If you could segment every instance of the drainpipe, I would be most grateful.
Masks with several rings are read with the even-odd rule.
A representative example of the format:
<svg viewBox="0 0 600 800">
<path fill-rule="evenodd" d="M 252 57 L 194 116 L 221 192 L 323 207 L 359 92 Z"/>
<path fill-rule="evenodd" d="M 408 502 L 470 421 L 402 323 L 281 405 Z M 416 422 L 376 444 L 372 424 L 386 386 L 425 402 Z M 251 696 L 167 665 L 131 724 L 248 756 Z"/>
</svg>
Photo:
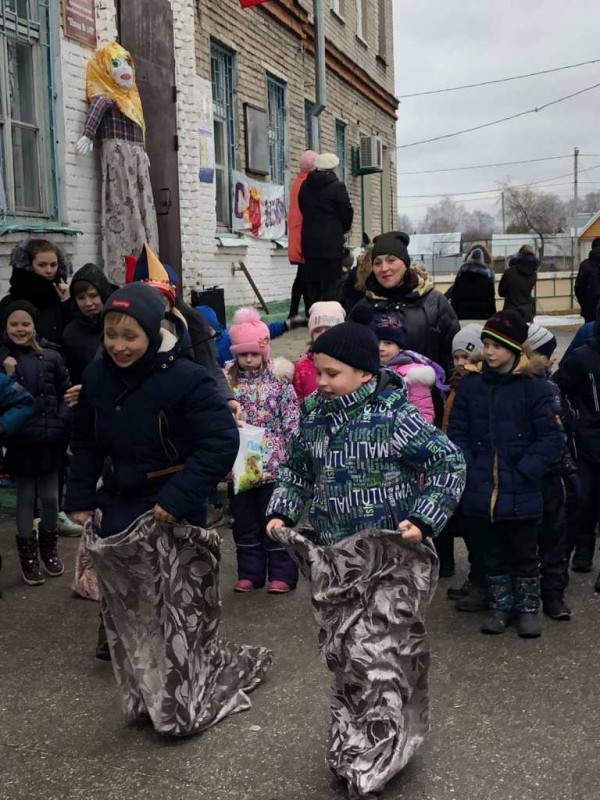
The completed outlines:
<svg viewBox="0 0 600 800">
<path fill-rule="evenodd" d="M 312 111 L 311 125 L 312 129 L 313 147 L 318 151 L 320 147 L 320 130 L 319 117 L 326 107 L 326 67 L 325 44 L 324 0 L 313 0 L 314 36 L 316 101 Z"/>
</svg>

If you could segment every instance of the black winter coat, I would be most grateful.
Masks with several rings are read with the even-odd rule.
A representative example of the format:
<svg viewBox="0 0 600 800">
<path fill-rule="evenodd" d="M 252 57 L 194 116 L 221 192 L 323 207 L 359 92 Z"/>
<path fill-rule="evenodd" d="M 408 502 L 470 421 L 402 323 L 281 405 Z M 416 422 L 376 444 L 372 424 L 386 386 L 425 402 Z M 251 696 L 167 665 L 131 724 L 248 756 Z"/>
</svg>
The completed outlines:
<svg viewBox="0 0 600 800">
<path fill-rule="evenodd" d="M 451 294 L 451 303 L 459 320 L 486 320 L 496 312 L 495 287 L 494 278 L 487 266 L 476 261 L 467 261 L 461 267 L 456 277 Z"/>
<path fill-rule="evenodd" d="M 0 366 L 9 355 L 16 359 L 17 365 L 14 379 L 33 396 L 35 403 L 35 412 L 31 418 L 10 440 L 11 448 L 16 445 L 31 448 L 30 457 L 34 460 L 36 448 L 42 446 L 55 446 L 60 449 L 68 443 L 71 429 L 72 413 L 64 401 L 64 395 L 71 384 L 62 356 L 51 344 L 42 340 L 40 343 L 43 348 L 41 353 L 30 347 L 22 348 L 9 342 L 0 347 Z"/>
<path fill-rule="evenodd" d="M 310 172 L 301 187 L 298 200 L 302 218 L 302 226 L 301 239 L 304 258 L 335 260 L 342 259 L 344 252 L 344 234 L 350 230 L 353 220 L 353 208 L 345 184 L 339 180 L 332 170 Z"/>
<path fill-rule="evenodd" d="M 38 311 L 38 318 L 36 324 L 36 331 L 39 338 L 44 339 L 59 346 L 63 345 L 63 332 L 66 325 L 75 317 L 75 305 L 72 299 L 61 302 L 55 288 L 55 283 L 31 271 L 21 268 L 13 268 L 10 283 L 9 293 L 0 301 L 0 318 L 9 305 L 18 300 L 26 300 L 32 303 Z"/>
<path fill-rule="evenodd" d="M 596 464 L 600 464 L 600 326 L 596 325 L 594 336 L 582 346 L 575 349 L 561 361 L 559 368 L 553 375 L 553 380 L 570 403 L 576 415 L 575 433 L 574 438 L 577 458 Z"/>
<path fill-rule="evenodd" d="M 380 312 L 390 313 L 397 312 L 403 318 L 407 337 L 407 348 L 428 357 L 440 365 L 445 371 L 447 379 L 453 372 L 452 352 L 452 340 L 461 327 L 454 310 L 445 296 L 434 288 L 429 288 L 423 285 L 423 279 L 419 277 L 419 284 L 414 290 L 402 285 L 391 290 L 383 289 L 372 274 L 367 280 L 367 300 L 375 307 L 375 313 Z"/>
<path fill-rule="evenodd" d="M 463 450 L 467 464 L 467 484 L 462 500 L 463 514 L 495 521 L 517 519 L 540 519 L 543 511 L 542 479 L 560 456 L 566 440 L 558 415 L 553 389 L 548 380 L 539 376 L 539 366 L 532 365 L 524 355 L 513 372 L 499 375 L 484 366 L 482 372 L 471 372 L 464 376 L 457 389 L 449 421 L 448 437 Z"/>
<path fill-rule="evenodd" d="M 597 305 L 600 300 L 600 246 L 590 251 L 588 259 L 581 262 L 574 287 L 576 297 L 581 308 L 581 312 L 585 322 L 593 322 L 596 318 L 596 309 Z"/>
<path fill-rule="evenodd" d="M 205 523 L 205 504 L 217 485 L 231 470 L 239 445 L 238 430 L 227 404 L 207 370 L 181 355 L 174 336 L 164 331 L 162 340 L 170 345 L 137 371 L 120 370 L 106 353 L 93 361 L 84 373 L 83 386 L 76 410 L 71 448 L 73 452 L 65 506 L 67 511 L 101 508 L 103 512 L 102 535 L 109 536 L 121 531 L 157 503 L 178 519 L 184 519 L 197 526 Z M 110 469 L 104 474 L 104 488 L 97 493 L 96 485 L 106 459 L 110 460 Z"/>
<path fill-rule="evenodd" d="M 537 279 L 537 273 L 540 263 L 538 258 L 534 255 L 518 254 L 510 260 L 508 269 L 506 269 L 501 279 L 498 290 L 499 295 L 505 298 L 504 309 L 518 311 L 527 322 L 533 322 L 535 314 L 535 300 L 532 293 Z"/>
</svg>

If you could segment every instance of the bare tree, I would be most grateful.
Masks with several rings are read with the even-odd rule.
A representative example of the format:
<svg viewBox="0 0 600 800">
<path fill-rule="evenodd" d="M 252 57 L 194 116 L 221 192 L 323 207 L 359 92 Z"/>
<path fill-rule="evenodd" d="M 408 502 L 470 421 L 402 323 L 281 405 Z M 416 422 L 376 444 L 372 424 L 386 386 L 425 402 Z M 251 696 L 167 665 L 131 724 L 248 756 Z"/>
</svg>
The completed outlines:
<svg viewBox="0 0 600 800">
<path fill-rule="evenodd" d="M 413 223 L 411 219 L 408 215 L 404 213 L 399 213 L 397 220 L 398 230 L 411 234 L 416 232 Z"/>
<path fill-rule="evenodd" d="M 565 205 L 556 194 L 538 192 L 529 186 L 517 188 L 506 185 L 504 191 L 506 212 L 510 222 L 507 231 L 517 233 L 535 233 L 540 239 L 540 260 L 544 255 L 545 236 L 562 231 L 565 225 L 566 210 Z"/>
<path fill-rule="evenodd" d="M 475 241 L 491 238 L 495 228 L 495 219 L 492 215 L 482 210 L 467 211 L 464 205 L 456 203 L 451 197 L 445 197 L 435 205 L 428 207 L 424 222 L 421 227 L 422 233 L 436 233 L 461 232 L 467 241 Z"/>
<path fill-rule="evenodd" d="M 586 194 L 579 202 L 579 211 L 588 213 L 591 215 L 597 213 L 600 209 L 600 192 L 592 192 Z"/>
<path fill-rule="evenodd" d="M 471 212 L 465 212 L 461 227 L 462 236 L 465 241 L 472 242 L 491 239 L 496 226 L 496 222 L 494 216 L 482 210 L 476 210 Z"/>
</svg>

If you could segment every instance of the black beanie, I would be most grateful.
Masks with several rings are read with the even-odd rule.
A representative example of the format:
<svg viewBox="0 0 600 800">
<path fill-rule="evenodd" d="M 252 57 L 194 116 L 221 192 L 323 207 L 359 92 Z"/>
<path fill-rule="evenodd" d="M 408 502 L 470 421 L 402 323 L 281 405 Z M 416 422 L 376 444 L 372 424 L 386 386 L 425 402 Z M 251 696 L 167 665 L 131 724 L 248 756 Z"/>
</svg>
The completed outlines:
<svg viewBox="0 0 600 800">
<path fill-rule="evenodd" d="M 592 250 L 600 248 L 600 237 L 596 237 L 592 240 L 591 247 Z"/>
<path fill-rule="evenodd" d="M 407 268 L 410 267 L 411 259 L 407 247 L 410 241 L 410 236 L 403 232 L 393 231 L 376 236 L 373 241 L 372 260 L 380 256 L 387 255 L 393 255 L 402 260 L 405 264 Z"/>
<path fill-rule="evenodd" d="M 518 354 L 522 352 L 524 344 L 528 337 L 528 327 L 526 321 L 518 312 L 510 310 L 502 311 L 498 312 L 488 319 L 483 328 L 481 335 L 481 339 L 490 338 L 497 342 L 506 348 Z"/>
<path fill-rule="evenodd" d="M 127 285 L 113 293 L 105 303 L 103 313 L 103 321 L 107 314 L 112 312 L 126 315 L 132 317 L 144 331 L 151 343 L 155 343 L 160 339 L 161 323 L 165 317 L 165 309 L 161 293 L 156 289 L 139 282 Z"/>
<path fill-rule="evenodd" d="M 35 326 L 37 325 L 38 317 L 38 309 L 30 302 L 26 300 L 16 300 L 3 308 L 0 317 L 0 330 L 4 331 L 7 326 L 8 319 L 13 312 L 18 311 L 23 311 L 29 314 L 31 317 Z"/>
<path fill-rule="evenodd" d="M 373 317 L 373 309 L 369 302 L 361 302 L 352 310 L 349 321 L 331 327 L 318 337 L 312 348 L 313 354 L 322 353 L 352 367 L 375 375 L 380 369 L 379 346 L 378 340 L 372 329 L 368 326 Z"/>
</svg>

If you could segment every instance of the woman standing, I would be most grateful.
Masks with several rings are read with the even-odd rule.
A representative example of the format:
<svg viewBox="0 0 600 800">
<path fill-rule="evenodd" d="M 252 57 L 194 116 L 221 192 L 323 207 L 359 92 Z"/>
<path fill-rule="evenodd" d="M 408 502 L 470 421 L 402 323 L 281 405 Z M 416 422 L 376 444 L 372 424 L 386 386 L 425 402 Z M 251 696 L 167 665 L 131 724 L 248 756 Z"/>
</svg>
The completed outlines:
<svg viewBox="0 0 600 800">
<path fill-rule="evenodd" d="M 523 245 L 519 250 L 517 254 L 509 260 L 509 267 L 505 271 L 500 282 L 498 291 L 500 296 L 505 298 L 504 309 L 517 311 L 528 323 L 533 322 L 535 311 L 535 299 L 533 295 L 533 290 L 537 280 L 537 272 L 541 263 L 530 245 Z"/>
<path fill-rule="evenodd" d="M 406 349 L 416 351 L 441 365 L 449 376 L 452 370 L 452 339 L 461 328 L 455 312 L 445 296 L 436 289 L 425 269 L 411 268 L 411 259 L 407 248 L 410 238 L 407 233 L 392 231 L 374 238 L 372 254 L 373 270 L 366 282 L 366 299 L 374 306 L 375 316 L 397 314 L 402 318 L 406 334 Z"/>
<path fill-rule="evenodd" d="M 494 273 L 487 263 L 483 247 L 475 247 L 467 255 L 457 274 L 452 290 L 451 303 L 457 315 L 460 320 L 486 320 L 496 312 Z"/>
<path fill-rule="evenodd" d="M 298 197 L 301 188 L 306 178 L 315 168 L 315 163 L 318 153 L 312 150 L 305 150 L 300 157 L 299 164 L 300 171 L 292 184 L 290 190 L 288 221 L 288 256 L 290 263 L 297 266 L 296 276 L 292 287 L 290 307 L 288 318 L 293 318 L 299 314 L 300 300 L 304 298 L 305 314 L 308 318 L 309 308 L 306 298 L 304 270 L 304 258 L 301 239 L 303 217 L 299 207 Z"/>
</svg>

